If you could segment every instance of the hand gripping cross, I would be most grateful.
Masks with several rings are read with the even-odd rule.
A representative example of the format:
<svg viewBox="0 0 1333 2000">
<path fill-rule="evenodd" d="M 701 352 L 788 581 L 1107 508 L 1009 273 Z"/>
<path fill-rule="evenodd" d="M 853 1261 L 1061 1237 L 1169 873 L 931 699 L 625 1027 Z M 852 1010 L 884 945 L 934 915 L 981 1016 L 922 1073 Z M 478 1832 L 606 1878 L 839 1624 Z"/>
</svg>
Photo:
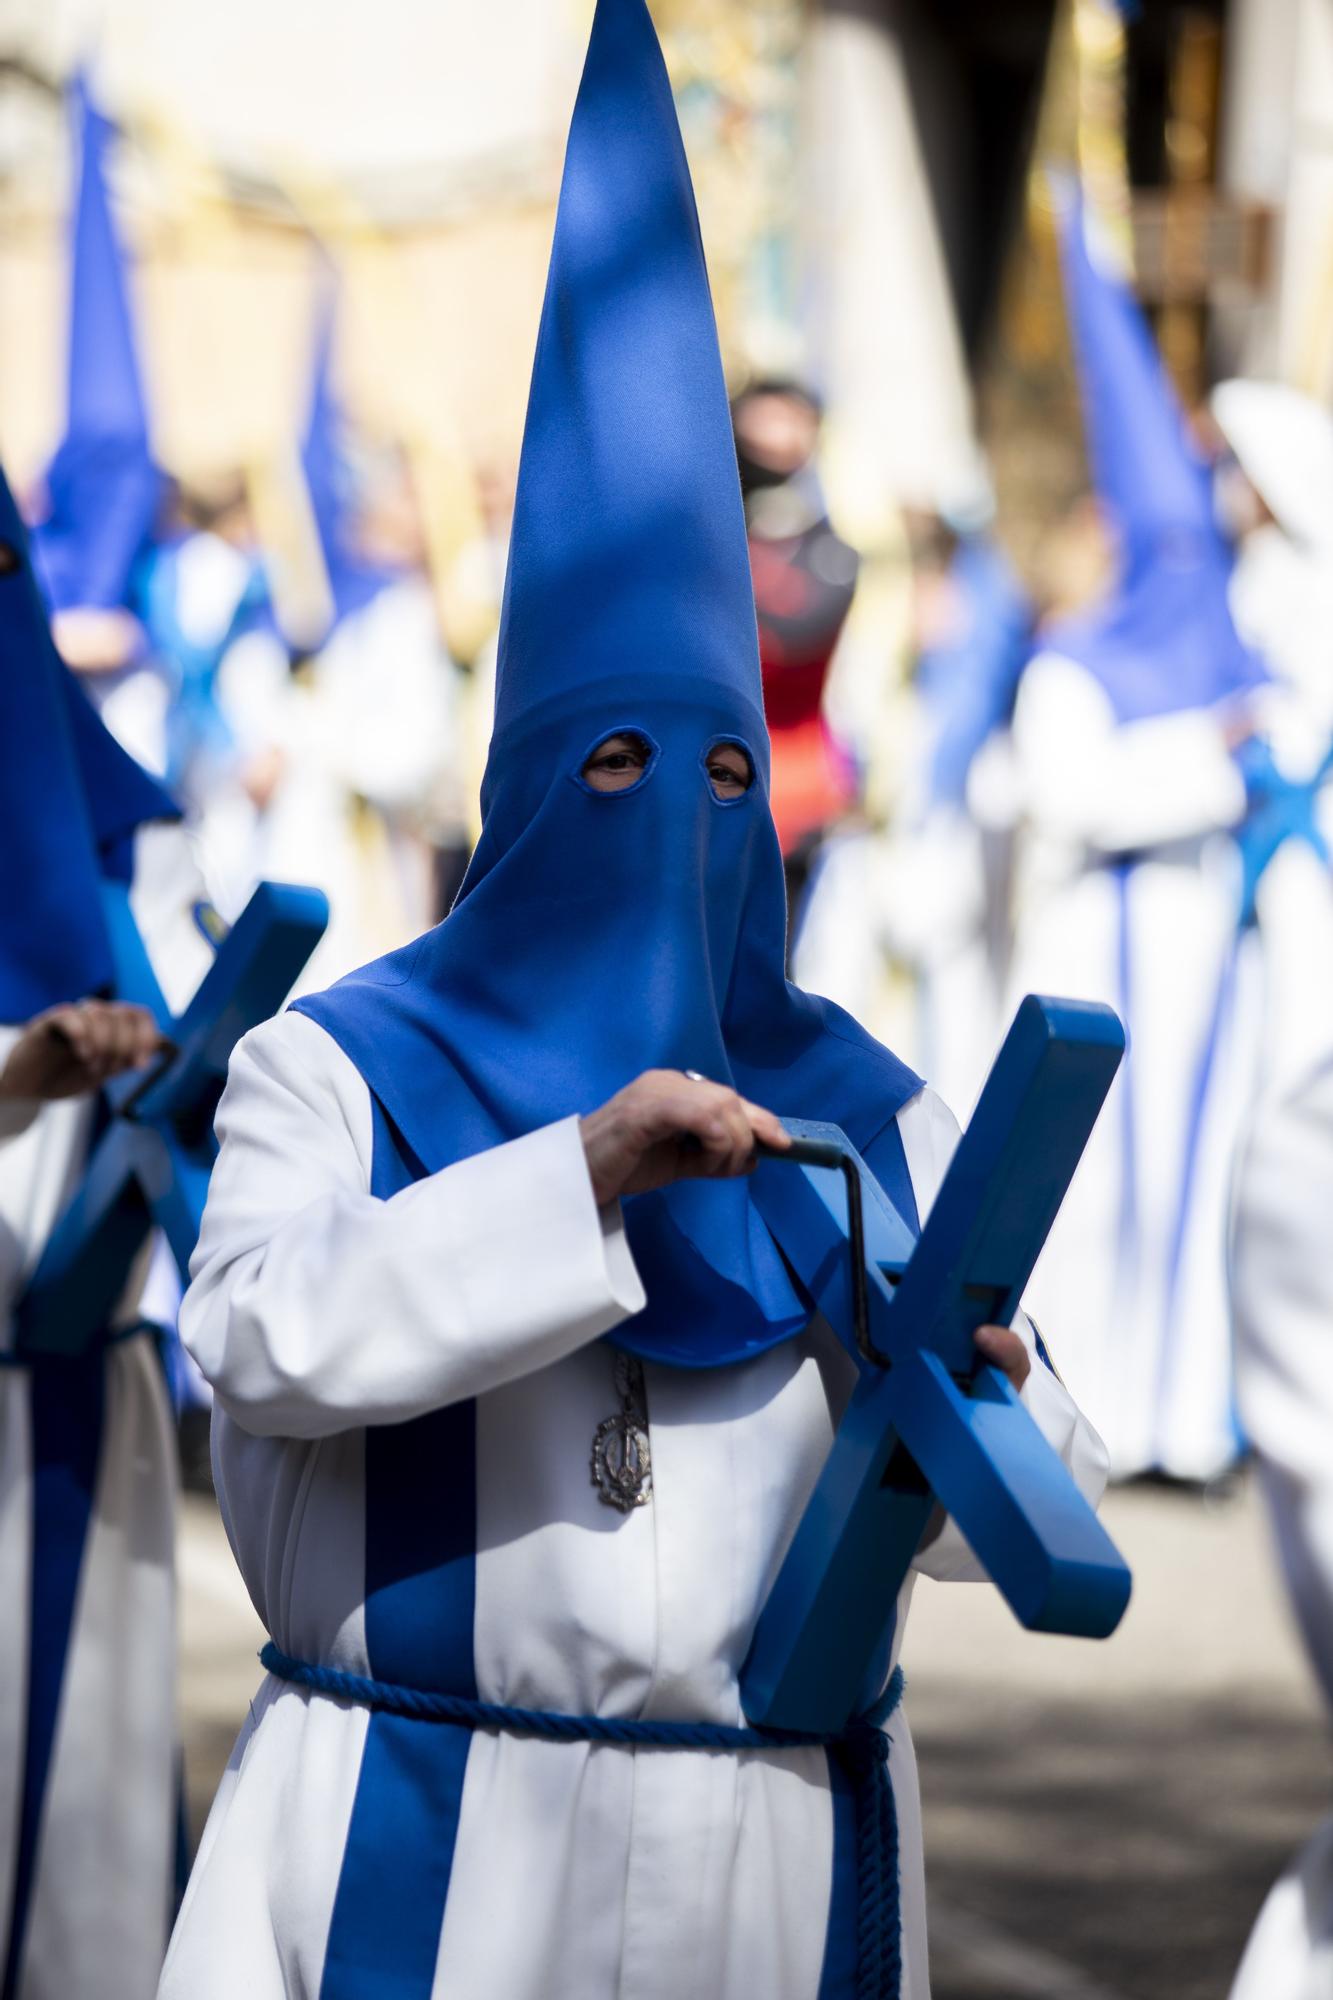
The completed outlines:
<svg viewBox="0 0 1333 2000">
<path fill-rule="evenodd" d="M 174 1047 L 158 1066 L 110 1084 L 103 1093 L 110 1118 L 15 1310 L 15 1348 L 18 1355 L 81 1354 L 101 1336 L 153 1226 L 161 1225 L 184 1281 L 195 1243 L 216 1148 L 211 1123 L 235 1042 L 279 1008 L 327 925 L 328 902 L 319 890 L 263 882 L 220 945 L 216 957 L 182 1016 L 173 1021 L 154 975 L 122 889 L 108 886 L 104 894 L 115 968 L 115 996 L 148 1007 Z"/>
<path fill-rule="evenodd" d="M 1123 1029 L 1108 1007 L 1028 997 L 1021 1005 L 918 1241 L 837 1127 L 790 1122 L 795 1153 L 769 1157 L 755 1170 L 752 1195 L 804 1294 L 856 1356 L 862 1371 L 826 1464 L 759 1620 L 740 1683 L 746 1716 L 756 1725 L 834 1732 L 873 1698 L 892 1634 L 897 1596 L 937 1501 L 946 1509 L 1021 1621 L 1033 1628 L 1101 1638 L 1114 1630 L 1128 1601 L 1131 1577 L 1114 1546 L 1004 1375 L 981 1360 L 971 1337 L 981 1323 L 1010 1323 L 1125 1049 Z"/>
</svg>

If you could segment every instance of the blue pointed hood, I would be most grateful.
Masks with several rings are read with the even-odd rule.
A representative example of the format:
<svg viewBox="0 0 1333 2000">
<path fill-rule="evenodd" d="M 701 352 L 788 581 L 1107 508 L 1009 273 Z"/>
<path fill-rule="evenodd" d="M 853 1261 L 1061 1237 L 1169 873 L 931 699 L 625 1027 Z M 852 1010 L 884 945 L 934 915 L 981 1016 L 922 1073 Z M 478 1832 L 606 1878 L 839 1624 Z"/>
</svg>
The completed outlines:
<svg viewBox="0 0 1333 2000">
<path fill-rule="evenodd" d="M 894 1118 L 918 1080 L 837 1008 L 786 983 L 784 876 L 767 793 L 769 760 L 747 547 L 729 413 L 694 202 L 662 56 L 643 0 L 599 0 L 569 141 L 522 453 L 500 646 L 495 727 L 483 788 L 484 830 L 454 912 L 416 944 L 299 1003 L 351 1056 L 418 1165 L 428 1171 L 603 1102 L 648 1067 L 695 1069 L 787 1114 L 840 1122 L 911 1206 Z M 629 1237 L 650 1303 L 615 1334 L 618 1344 L 685 1367 L 736 1362 L 800 1331 L 808 1317 L 743 1182 L 688 1181 L 626 1203 Z M 616 732 L 638 733 L 651 752 L 642 778 L 619 794 L 596 793 L 580 775 L 590 751 Z M 724 803 L 713 795 L 704 762 L 723 738 L 747 749 L 755 776 L 748 792 Z"/>
<path fill-rule="evenodd" d="M 619 676 L 664 674 L 676 687 L 692 680 L 762 710 L 758 641 L 734 441 L 694 199 L 665 68 L 645 6 L 622 1 L 599 6 L 570 134 L 524 436 L 499 652 L 496 734 L 499 743 L 541 704 Z"/>
<path fill-rule="evenodd" d="M 1062 263 L 1095 489 L 1113 524 L 1117 545 L 1117 573 L 1106 599 L 1085 613 L 1061 622 L 1043 635 L 1043 646 L 1079 661 L 1098 677 L 1121 722 L 1213 705 L 1255 688 L 1264 678 L 1262 667 L 1236 633 L 1227 604 L 1232 555 L 1214 519 L 1210 470 L 1191 441 L 1183 412 L 1158 354 L 1150 328 L 1129 286 L 1093 261 L 1081 199 L 1071 194 L 1064 202 L 1060 223 Z"/>
<path fill-rule="evenodd" d="M 177 816 L 173 802 L 114 741 L 54 649 L 28 554 L 26 535 L 8 487 L 0 473 L 0 722 L 0 1022 L 23 1022 L 46 1007 L 107 989 L 113 973 L 100 887 L 106 879 L 129 879 L 131 837 L 140 823 Z"/>
<path fill-rule="evenodd" d="M 118 608 L 128 601 L 132 568 L 150 540 L 165 484 L 152 458 L 145 402 L 137 359 L 124 258 L 108 199 L 103 165 L 112 129 L 94 106 L 81 77 L 71 87 L 71 106 L 78 134 L 80 168 L 70 238 L 70 289 L 66 426 L 64 435 L 46 474 L 48 512 L 35 537 L 38 566 L 52 608 Z"/>
<path fill-rule="evenodd" d="M 301 462 L 329 585 L 333 609 L 332 631 L 346 617 L 365 607 L 394 579 L 391 569 L 365 561 L 354 548 L 349 471 L 343 447 L 343 419 L 333 391 L 332 366 L 337 307 L 337 287 L 330 275 L 319 291 L 309 411 L 301 451 Z"/>
</svg>

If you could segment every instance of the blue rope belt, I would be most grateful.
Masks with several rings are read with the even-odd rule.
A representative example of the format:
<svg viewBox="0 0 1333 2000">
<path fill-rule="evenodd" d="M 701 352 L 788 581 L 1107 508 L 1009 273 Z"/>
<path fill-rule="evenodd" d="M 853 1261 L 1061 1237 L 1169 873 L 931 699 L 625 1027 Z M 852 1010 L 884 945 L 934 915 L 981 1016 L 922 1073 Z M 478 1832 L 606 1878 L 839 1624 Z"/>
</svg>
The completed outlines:
<svg viewBox="0 0 1333 2000">
<path fill-rule="evenodd" d="M 9 1348 L 0 1350 L 0 1369 L 28 1370 L 47 1365 L 56 1367 L 85 1361 L 90 1355 L 103 1353 L 142 1335 L 148 1335 L 160 1343 L 166 1336 L 167 1330 L 158 1322 L 141 1317 L 123 1327 L 102 1335 L 85 1349 L 75 1353 L 39 1351 L 30 1352 Z"/>
<path fill-rule="evenodd" d="M 898 1667 L 878 1704 L 834 1735 L 709 1723 L 611 1718 L 528 1709 L 405 1687 L 294 1659 L 269 1640 L 258 1656 L 273 1676 L 306 1689 L 400 1717 L 554 1741 L 609 1744 L 638 1749 L 740 1751 L 817 1747 L 834 1753 L 855 1782 L 858 1907 L 857 2000 L 898 2000 L 901 1978 L 901 1933 L 897 1816 L 888 1766 L 889 1742 L 882 1727 L 900 1705 L 905 1679 Z"/>
</svg>

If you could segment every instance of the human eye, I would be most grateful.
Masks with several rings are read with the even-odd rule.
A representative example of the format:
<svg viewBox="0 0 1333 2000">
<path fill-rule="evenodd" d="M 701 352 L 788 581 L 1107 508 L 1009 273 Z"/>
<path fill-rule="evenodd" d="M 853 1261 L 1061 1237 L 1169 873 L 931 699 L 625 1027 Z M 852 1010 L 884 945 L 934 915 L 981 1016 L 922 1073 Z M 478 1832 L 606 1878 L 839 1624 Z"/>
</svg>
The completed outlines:
<svg viewBox="0 0 1333 2000">
<path fill-rule="evenodd" d="M 650 753 L 646 740 L 625 732 L 606 739 L 588 756 L 582 767 L 582 778 L 593 790 L 610 791 L 626 789 L 638 779 L 647 767 Z"/>
<path fill-rule="evenodd" d="M 738 798 L 749 789 L 753 781 L 753 768 L 747 752 L 739 744 L 724 743 L 713 746 L 705 756 L 705 770 L 715 796 L 723 801 Z"/>
</svg>

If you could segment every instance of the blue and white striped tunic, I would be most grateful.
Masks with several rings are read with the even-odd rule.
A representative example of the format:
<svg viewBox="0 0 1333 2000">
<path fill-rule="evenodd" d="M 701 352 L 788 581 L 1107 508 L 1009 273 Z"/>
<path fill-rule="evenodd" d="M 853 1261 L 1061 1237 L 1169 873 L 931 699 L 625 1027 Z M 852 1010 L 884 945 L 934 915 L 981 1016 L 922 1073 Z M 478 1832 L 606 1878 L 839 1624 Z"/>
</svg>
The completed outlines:
<svg viewBox="0 0 1333 2000">
<path fill-rule="evenodd" d="M 760 1605 L 827 1450 L 852 1374 L 843 1350 L 820 1327 L 744 1366 L 700 1375 L 646 1367 L 654 1478 L 652 1503 L 623 1516 L 601 1504 L 588 1476 L 593 1431 L 619 1405 L 606 1334 L 643 1301 L 617 1207 L 595 1208 L 575 1120 L 566 1120 L 404 1186 L 360 1075 L 320 1026 L 288 1013 L 239 1045 L 218 1122 L 222 1145 L 183 1319 L 184 1336 L 215 1390 L 214 1461 L 227 1529 L 259 1614 L 285 1653 L 359 1674 L 508 1705 L 607 1716 L 741 1722 L 737 1677 Z M 850 1790 L 819 1748 L 734 1754 L 561 1743 L 405 1721 L 269 1679 L 260 1690 L 220 1788 L 167 1962 L 163 2000 L 483 2000 L 755 2000 L 838 2000 L 854 1991 L 855 1903 Z M 906 2000 L 927 1996 L 920 1820 L 911 1739 L 901 1716 L 892 1723 L 891 1773 L 900 1817 Z M 1024 1395 L 1088 1492 L 1101 1490 L 1101 1450 L 1053 1375 L 1037 1367 Z M 919 1206 L 933 1198 L 957 1132 L 938 1098 L 920 1092 L 898 1119 Z M 976 1573 L 947 1526 L 920 1563 L 939 1576 Z"/>
<path fill-rule="evenodd" d="M 152 1333 L 141 1331 L 79 1359 L 20 1364 L 12 1353 L 11 1307 L 83 1171 L 96 1114 L 92 1096 L 42 1104 L 11 1101 L 0 1106 L 0 1995 L 5 2000 L 148 2000 L 161 1967 L 175 1885 L 180 1788 L 175 1709 L 174 1543 L 177 1452 L 169 1395 Z M 189 839 L 175 823 L 144 824 L 136 836 L 131 906 L 169 1005 L 182 1007 L 212 959 L 193 916 L 202 890 Z M 112 1332 L 132 1326 L 147 1306 L 141 1264 L 112 1316 Z M 0 1065 L 20 1032 L 20 1024 L 0 1028 Z"/>
</svg>

